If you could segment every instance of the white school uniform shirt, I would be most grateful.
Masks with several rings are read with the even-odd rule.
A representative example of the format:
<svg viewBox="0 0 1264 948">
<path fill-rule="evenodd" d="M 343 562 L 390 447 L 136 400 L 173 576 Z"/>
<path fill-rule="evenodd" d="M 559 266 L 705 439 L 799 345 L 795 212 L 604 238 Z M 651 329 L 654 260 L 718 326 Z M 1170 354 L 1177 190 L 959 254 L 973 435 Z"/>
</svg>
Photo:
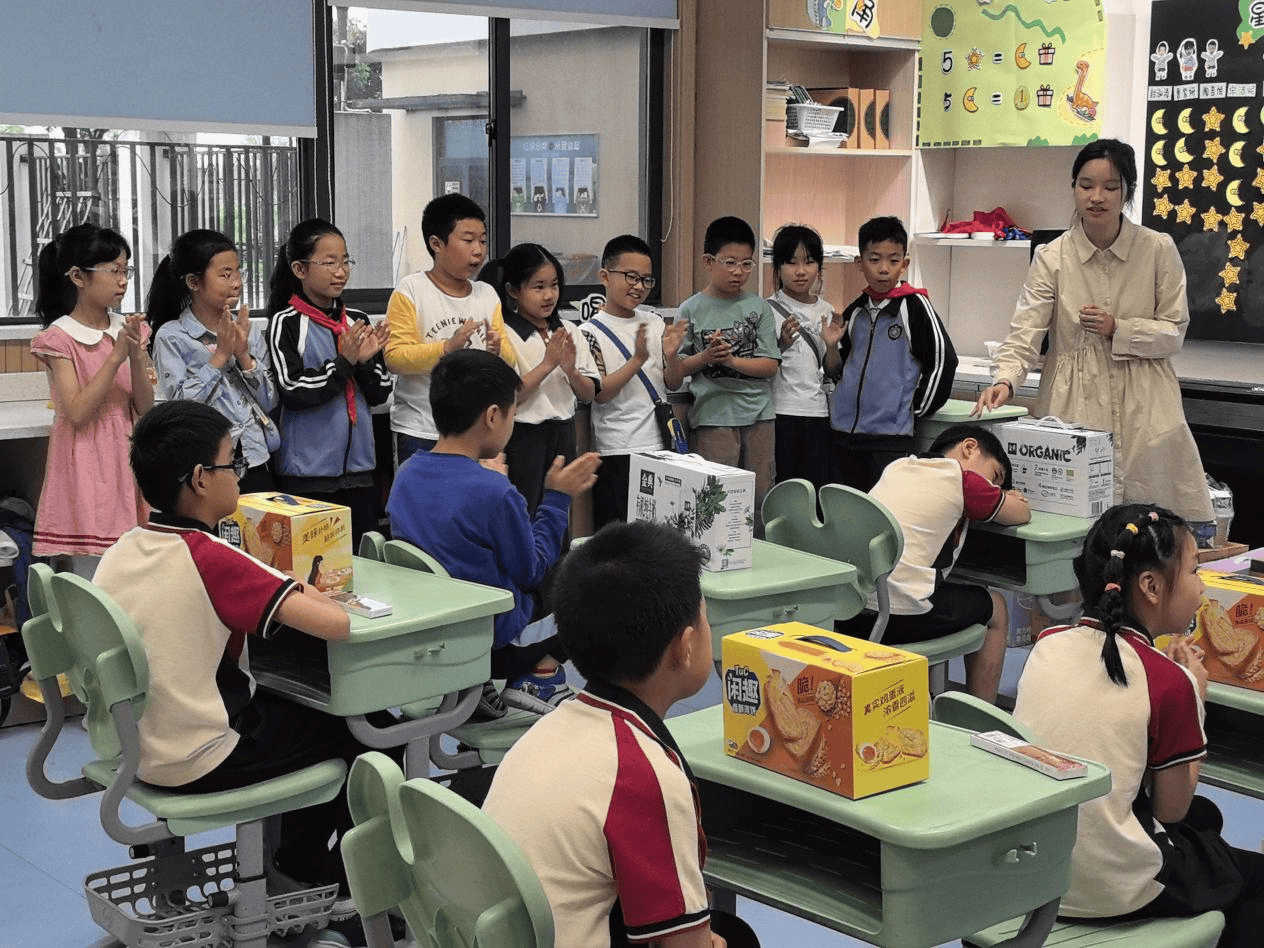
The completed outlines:
<svg viewBox="0 0 1264 948">
<path fill-rule="evenodd" d="M 549 373 L 534 392 L 524 401 L 519 402 L 515 423 L 530 424 L 574 418 L 577 401 L 566 375 L 559 366 Z M 517 355 L 517 370 L 522 377 L 539 365 L 545 354 L 546 343 L 539 330 L 515 310 L 505 315 L 506 334 Z M 550 334 L 559 330 L 565 331 L 571 336 L 576 352 L 576 369 L 580 374 L 592 379 L 600 390 L 600 374 L 589 350 L 587 341 L 578 326 L 553 314 L 547 323 Z"/>
<path fill-rule="evenodd" d="M 591 407 L 594 450 L 601 456 L 622 455 L 663 449 L 663 440 L 654 415 L 653 401 L 639 377 L 634 375 L 615 397 L 604 403 L 594 402 Z M 602 311 L 581 328 L 600 372 L 604 375 L 617 371 L 628 361 L 606 334 L 594 325 L 598 323 L 612 330 L 630 354 L 634 352 L 639 325 L 646 325 L 649 356 L 642 369 L 661 400 L 666 400 L 667 390 L 663 376 L 663 354 L 662 343 L 665 321 L 653 310 L 637 309 L 632 317 L 624 318 Z"/>
<path fill-rule="evenodd" d="M 810 304 L 801 303 L 791 298 L 783 290 L 779 290 L 769 299 L 775 318 L 775 329 L 779 337 L 787 317 L 779 310 L 778 305 L 787 308 L 799 320 L 800 332 L 791 345 L 781 353 L 780 369 L 773 379 L 775 414 L 807 417 L 829 417 L 828 397 L 824 387 L 825 377 L 822 365 L 825 347 L 820 331 L 822 317 L 833 317 L 833 306 L 822 297 Z M 809 335 L 816 348 L 815 353 L 804 336 Z"/>
</svg>

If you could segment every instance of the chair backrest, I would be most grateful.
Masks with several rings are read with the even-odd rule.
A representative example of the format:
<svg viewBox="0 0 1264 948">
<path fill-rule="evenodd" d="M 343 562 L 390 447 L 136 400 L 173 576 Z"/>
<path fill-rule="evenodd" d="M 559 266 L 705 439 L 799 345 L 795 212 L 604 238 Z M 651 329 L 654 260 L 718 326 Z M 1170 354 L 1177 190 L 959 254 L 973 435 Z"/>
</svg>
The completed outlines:
<svg viewBox="0 0 1264 948">
<path fill-rule="evenodd" d="M 959 692 L 945 692 L 935 697 L 932 706 L 932 718 L 939 722 L 977 732 L 998 730 L 1015 737 L 1031 742 L 1035 741 L 1035 736 L 1023 724 L 1000 708 L 975 696 Z"/>
<path fill-rule="evenodd" d="M 403 540 L 390 540 L 384 544 L 384 561 L 389 564 L 401 566 L 446 577 L 450 575 L 440 562 L 432 556 L 416 546 Z"/>
<path fill-rule="evenodd" d="M 27 595 L 32 619 L 49 614 L 51 606 L 51 591 L 50 584 L 55 572 L 48 565 L 41 563 L 33 563 L 28 571 L 27 588 Z"/>
<path fill-rule="evenodd" d="M 374 531 L 366 531 L 362 536 L 359 548 L 358 555 L 363 558 L 381 562 L 384 558 L 385 537 L 381 533 Z"/>
<path fill-rule="evenodd" d="M 554 938 L 553 916 L 540 882 L 519 849 L 485 813 L 443 786 L 423 778 L 405 782 L 397 765 L 383 754 L 370 752 L 355 760 L 347 786 L 349 804 L 356 826 L 342 837 L 342 850 L 350 888 L 358 910 L 365 919 L 398 906 L 421 948 L 471 948 L 551 948 Z"/>
</svg>

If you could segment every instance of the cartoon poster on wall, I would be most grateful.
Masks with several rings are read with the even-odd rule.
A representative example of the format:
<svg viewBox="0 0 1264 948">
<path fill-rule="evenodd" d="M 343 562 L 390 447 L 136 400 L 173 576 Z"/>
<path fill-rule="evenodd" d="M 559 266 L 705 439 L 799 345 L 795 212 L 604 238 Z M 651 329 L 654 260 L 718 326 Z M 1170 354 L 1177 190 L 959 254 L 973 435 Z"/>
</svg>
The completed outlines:
<svg viewBox="0 0 1264 948">
<path fill-rule="evenodd" d="M 596 134 L 574 134 L 570 135 L 514 136 L 510 142 L 510 212 L 537 215 L 597 217 L 596 173 L 599 141 Z"/>
<path fill-rule="evenodd" d="M 1027 146 L 1081 144 L 1099 137 L 1104 107 L 1105 25 L 1101 0 L 1000 0 L 927 0 L 919 72 L 918 147 Z"/>
<path fill-rule="evenodd" d="M 1185 264 L 1191 320 L 1187 337 L 1264 343 L 1264 157 L 1264 0 L 1210 0 L 1193 6 L 1184 0 L 1158 0 L 1152 6 L 1148 69 L 1146 147 L 1140 156 L 1142 223 L 1172 236 Z"/>
</svg>

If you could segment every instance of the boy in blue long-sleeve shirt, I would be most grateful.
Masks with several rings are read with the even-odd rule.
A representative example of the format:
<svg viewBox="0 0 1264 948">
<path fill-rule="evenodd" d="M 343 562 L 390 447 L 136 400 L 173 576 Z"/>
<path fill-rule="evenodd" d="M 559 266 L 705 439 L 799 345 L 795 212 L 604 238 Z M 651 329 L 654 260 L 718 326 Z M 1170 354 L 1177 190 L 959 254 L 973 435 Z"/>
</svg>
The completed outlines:
<svg viewBox="0 0 1264 948">
<path fill-rule="evenodd" d="M 525 500 L 502 471 L 479 463 L 499 457 L 512 433 L 521 378 L 504 361 L 481 350 L 461 349 L 443 357 L 432 372 L 429 399 L 439 439 L 433 451 L 414 454 L 398 471 L 387 506 L 393 536 L 418 546 L 437 559 L 453 577 L 509 589 L 514 595 L 513 609 L 496 617 L 491 675 L 508 680 L 498 702 L 494 689 L 486 688 L 480 710 L 486 716 L 499 716 L 505 704 L 545 714 L 570 694 L 560 662 L 560 646 L 543 624 L 531 624 L 548 613 L 539 590 L 561 553 L 572 499 L 593 485 L 600 458 L 591 452 L 563 467 L 560 455 L 546 476 L 544 497 L 532 518 Z"/>
</svg>

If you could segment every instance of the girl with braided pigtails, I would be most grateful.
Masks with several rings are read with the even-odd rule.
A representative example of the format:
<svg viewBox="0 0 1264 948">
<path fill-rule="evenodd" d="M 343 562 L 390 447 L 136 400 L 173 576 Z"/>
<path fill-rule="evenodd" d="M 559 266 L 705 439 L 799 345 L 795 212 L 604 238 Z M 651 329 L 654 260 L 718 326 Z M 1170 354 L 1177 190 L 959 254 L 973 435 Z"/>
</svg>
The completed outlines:
<svg viewBox="0 0 1264 948">
<path fill-rule="evenodd" d="M 1039 636 L 1020 679 L 1015 714 L 1051 750 L 1102 762 L 1113 772 L 1111 793 L 1080 806 L 1078 835 L 1072 855 L 1071 885 L 1059 908 L 1062 916 L 1087 918 L 1183 916 L 1219 909 L 1227 916 L 1220 947 L 1257 946 L 1264 923 L 1264 855 L 1231 848 L 1220 836 L 1223 820 L 1213 802 L 1194 794 L 1207 744 L 1203 725 L 1207 678 L 1200 649 L 1185 640 L 1202 595 L 1194 537 L 1185 521 L 1164 507 L 1128 503 L 1111 508 L 1092 527 L 1074 567 L 1087 612 L 1078 625 L 1049 628 Z M 1155 637 L 1173 636 L 1165 652 L 1153 647 Z"/>
</svg>

